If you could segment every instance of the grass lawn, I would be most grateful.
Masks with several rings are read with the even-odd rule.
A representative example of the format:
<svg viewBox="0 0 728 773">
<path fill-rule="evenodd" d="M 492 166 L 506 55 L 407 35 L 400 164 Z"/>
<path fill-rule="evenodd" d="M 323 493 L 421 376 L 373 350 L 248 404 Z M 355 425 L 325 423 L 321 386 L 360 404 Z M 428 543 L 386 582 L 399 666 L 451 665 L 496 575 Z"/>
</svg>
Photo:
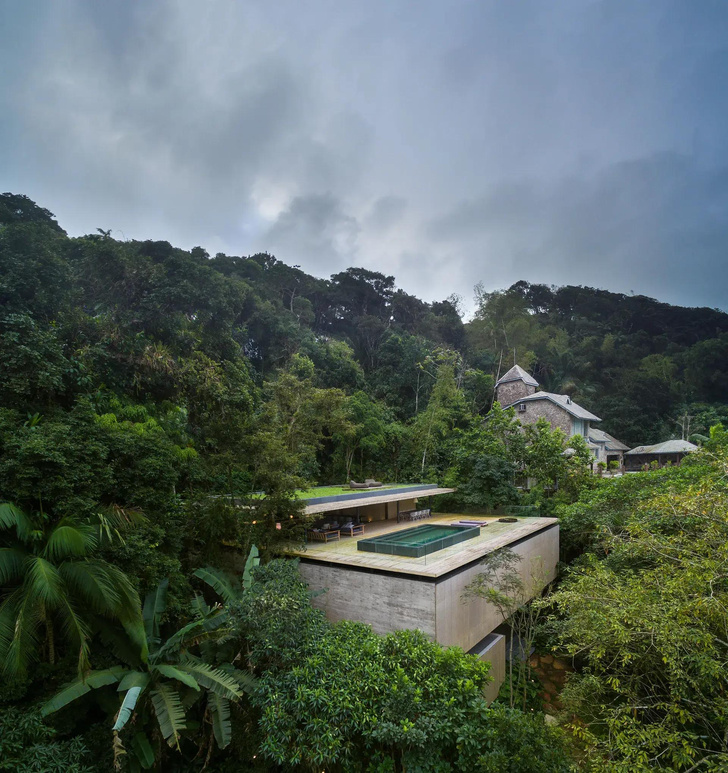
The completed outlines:
<svg viewBox="0 0 728 773">
<path fill-rule="evenodd" d="M 304 491 L 299 491 L 298 496 L 302 499 L 307 499 L 357 493 L 361 493 L 367 491 L 374 491 L 389 490 L 408 487 L 416 484 L 386 484 L 381 487 L 369 489 L 351 489 L 347 486 L 320 486 Z"/>
</svg>

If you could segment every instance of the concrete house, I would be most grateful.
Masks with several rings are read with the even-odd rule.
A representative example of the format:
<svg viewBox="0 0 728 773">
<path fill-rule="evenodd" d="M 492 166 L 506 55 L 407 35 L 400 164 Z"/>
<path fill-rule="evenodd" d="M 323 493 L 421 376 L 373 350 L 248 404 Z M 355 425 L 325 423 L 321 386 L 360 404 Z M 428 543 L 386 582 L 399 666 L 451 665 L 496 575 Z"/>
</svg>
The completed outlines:
<svg viewBox="0 0 728 773">
<path fill-rule="evenodd" d="M 602 419 L 572 400 L 570 396 L 539 390 L 539 383 L 520 366 L 515 365 L 496 382 L 496 399 L 504 408 L 513 407 L 521 424 L 534 424 L 541 418 L 545 418 L 553 428 L 559 428 L 569 437 L 580 435 L 585 438 L 595 457 L 595 463 L 615 461 L 622 465 L 625 451 L 630 448 L 593 425 Z"/>
<path fill-rule="evenodd" d="M 292 546 L 290 553 L 299 559 L 299 572 L 312 589 L 328 591 L 313 598 L 313 604 L 323 610 L 331 621 L 352 620 L 368 623 L 377 634 L 416 628 L 443 646 L 456 646 L 491 663 L 494 681 L 488 688 L 488 699 L 494 699 L 505 676 L 506 638 L 494 630 L 504 623 L 497 609 L 481 598 L 464 603 L 463 590 L 482 570 L 481 563 L 485 556 L 508 546 L 521 560 L 517 569 L 530 597 L 539 594 L 545 584 L 555 579 L 559 552 L 559 526 L 556 518 L 521 517 L 514 522 L 504 522 L 493 516 L 478 516 L 477 521 L 463 520 L 463 515 L 435 514 L 427 508 L 425 499 L 453 490 L 423 485 L 397 489 L 362 492 L 307 500 L 306 514 L 325 517 L 330 525 L 343 523 L 349 516 L 355 516 L 359 527 L 348 530 L 329 530 L 324 541 L 319 533 L 303 547 Z M 427 521 L 416 527 L 411 519 Z"/>
</svg>

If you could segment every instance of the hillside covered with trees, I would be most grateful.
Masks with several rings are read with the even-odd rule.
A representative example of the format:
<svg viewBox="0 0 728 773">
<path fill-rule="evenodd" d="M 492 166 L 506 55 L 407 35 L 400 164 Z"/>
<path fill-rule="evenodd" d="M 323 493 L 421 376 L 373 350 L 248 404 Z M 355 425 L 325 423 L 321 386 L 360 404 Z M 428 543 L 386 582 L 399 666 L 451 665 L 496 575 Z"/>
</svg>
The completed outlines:
<svg viewBox="0 0 728 773">
<path fill-rule="evenodd" d="M 42 758 L 48 771 L 129 769 L 197 770 L 466 771 L 556 772 L 570 769 L 563 736 L 514 706 L 487 706 L 481 697 L 488 669 L 460 651 L 444 650 L 413 633 L 378 638 L 357 624 L 329 625 L 313 608 L 292 563 L 277 558 L 282 542 L 300 540 L 306 525 L 297 489 L 371 476 L 390 482 L 439 482 L 459 489 L 443 506 L 455 512 L 527 504 L 564 514 L 569 558 L 578 564 L 554 605 L 552 641 L 571 652 L 588 609 L 577 606 L 572 590 L 596 577 L 621 594 L 622 569 L 636 553 L 636 573 L 657 566 L 648 549 L 675 538 L 681 557 L 697 534 L 662 521 L 648 535 L 616 505 L 597 518 L 591 505 L 612 490 L 588 474 L 586 445 L 540 423 L 522 429 L 513 412 L 492 404 L 495 380 L 517 359 L 549 390 L 569 393 L 604 419 L 604 428 L 629 444 L 702 434 L 728 414 L 728 316 L 720 311 L 671 307 L 653 300 L 576 287 L 551 288 L 521 282 L 504 291 L 480 293 L 474 320 L 463 324 L 456 297 L 428 304 L 396 288 L 394 278 L 355 267 L 321 280 L 266 254 L 240 257 L 177 249 L 165 242 L 117 241 L 108 231 L 71 239 L 49 213 L 22 195 L 0 195 L 0 660 L 0 763 L 27 772 Z M 628 771 L 635 759 L 605 746 L 600 728 L 625 725 L 613 704 L 642 694 L 621 694 L 596 646 L 581 657 L 603 691 L 590 696 L 588 681 L 574 682 L 570 703 L 590 726 L 581 739 L 586 748 Z M 720 718 L 707 711 L 685 730 L 678 722 L 653 738 L 655 756 L 676 739 L 688 749 L 679 763 L 686 771 L 706 746 L 693 738 L 710 725 L 709 753 L 718 754 Z M 685 504 L 696 490 L 720 483 L 722 436 L 714 430 L 710 462 L 700 461 L 678 490 Z M 669 688 L 660 683 L 655 714 L 628 727 L 635 736 L 679 712 Z M 685 700 L 707 691 L 721 651 L 710 651 Z M 675 575 L 675 598 L 706 591 L 698 569 L 693 577 Z M 623 482 L 620 497 L 632 503 L 651 489 Z M 357 680 L 337 680 L 325 663 L 345 664 Z M 723 535 L 723 515 L 705 541 L 706 556 Z M 221 569 L 241 568 L 250 554 L 243 581 L 232 583 Z M 515 485 L 525 475 L 537 483 L 526 495 Z M 706 638 L 719 630 L 711 617 L 703 626 Z M 650 517 L 667 503 L 656 498 Z M 709 502 L 723 502 L 721 488 Z"/>
</svg>

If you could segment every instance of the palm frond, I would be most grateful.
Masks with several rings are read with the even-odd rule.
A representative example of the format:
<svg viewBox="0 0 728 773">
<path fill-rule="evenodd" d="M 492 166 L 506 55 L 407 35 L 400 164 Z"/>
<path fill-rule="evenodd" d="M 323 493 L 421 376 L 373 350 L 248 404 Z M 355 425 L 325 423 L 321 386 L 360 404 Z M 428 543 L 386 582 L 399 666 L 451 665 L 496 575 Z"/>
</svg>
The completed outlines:
<svg viewBox="0 0 728 773">
<path fill-rule="evenodd" d="M 143 688 L 139 686 L 128 689 L 120 708 L 114 725 L 111 731 L 118 731 L 122 729 L 131 717 L 135 707 L 142 692 Z"/>
<path fill-rule="evenodd" d="M 90 667 L 89 652 L 90 629 L 86 622 L 78 612 L 71 598 L 67 595 L 62 597 L 57 611 L 61 618 L 64 635 L 79 648 L 78 665 L 79 674 L 83 673 Z"/>
<path fill-rule="evenodd" d="M 16 548 L 8 547 L 0 547 L 0 585 L 7 585 L 22 577 L 23 571 L 23 565 L 27 554 L 23 551 Z"/>
<path fill-rule="evenodd" d="M 212 724 L 214 734 L 218 747 L 222 749 L 226 748 L 230 743 L 232 733 L 230 715 L 230 703 L 228 699 L 215 693 L 211 693 L 208 700 L 211 712 Z"/>
<path fill-rule="evenodd" d="M 87 555 L 98 545 L 93 533 L 93 527 L 75 524 L 68 519 L 64 519 L 51 530 L 42 553 L 44 558 L 57 563 L 71 557 L 82 557 Z"/>
<path fill-rule="evenodd" d="M 243 692 L 238 682 L 232 675 L 203 662 L 190 661 L 178 666 L 179 669 L 191 674 L 198 683 L 207 689 L 214 693 L 230 699 L 236 700 L 242 697 Z"/>
<path fill-rule="evenodd" d="M 25 540 L 29 534 L 32 528 L 32 524 L 29 518 L 22 510 L 11 503 L 4 502 L 0 504 L 0 529 L 15 529 L 18 539 Z"/>
<path fill-rule="evenodd" d="M 178 692 L 167 685 L 162 684 L 152 691 L 151 696 L 156 716 L 162 735 L 170 746 L 179 748 L 179 740 L 180 734 L 186 727 L 185 715 Z"/>
<path fill-rule="evenodd" d="M 166 664 L 161 664 L 151 667 L 156 671 L 167 678 L 177 680 L 199 692 L 200 686 L 193 676 L 185 672 L 174 666 Z"/>
<path fill-rule="evenodd" d="M 12 677 L 23 676 L 26 672 L 28 663 L 37 659 L 39 640 L 37 633 L 40 622 L 40 613 L 36 600 L 21 587 L 11 594 L 0 607 L 0 657 L 2 657 L 2 671 Z"/>
<path fill-rule="evenodd" d="M 94 628 L 99 634 L 106 648 L 111 651 L 115 658 L 126 663 L 131 666 L 135 667 L 141 664 L 144 660 L 137 641 L 104 618 L 96 617 L 93 621 Z M 146 638 L 142 627 L 141 634 L 143 639 Z"/>
<path fill-rule="evenodd" d="M 199 569 L 194 572 L 194 576 L 200 579 L 215 591 L 225 603 L 230 603 L 236 600 L 238 595 L 235 591 L 231 583 L 225 573 L 219 570 L 209 567 Z"/>
<path fill-rule="evenodd" d="M 143 612 L 143 617 L 146 634 L 149 644 L 157 644 L 160 640 L 160 618 L 166 607 L 166 596 L 169 580 L 166 578 L 161 581 L 156 589 L 147 595 L 144 603 Z"/>
<path fill-rule="evenodd" d="M 90 672 L 84 679 L 80 679 L 68 684 L 42 707 L 41 711 L 42 717 L 55 712 L 94 689 L 119 682 L 128 671 L 123 666 L 115 666 L 108 669 Z"/>
<path fill-rule="evenodd" d="M 27 593 L 40 601 L 47 607 L 56 607 L 65 595 L 63 581 L 56 567 L 44 558 L 40 556 L 33 556 L 26 560 L 25 584 Z"/>
<path fill-rule="evenodd" d="M 111 574 L 107 569 L 110 565 L 102 561 L 90 561 L 64 561 L 59 567 L 59 572 L 66 584 L 73 592 L 74 596 L 82 600 L 94 612 L 107 615 L 115 613 L 119 608 L 121 601 L 121 596 L 112 578 Z"/>
</svg>

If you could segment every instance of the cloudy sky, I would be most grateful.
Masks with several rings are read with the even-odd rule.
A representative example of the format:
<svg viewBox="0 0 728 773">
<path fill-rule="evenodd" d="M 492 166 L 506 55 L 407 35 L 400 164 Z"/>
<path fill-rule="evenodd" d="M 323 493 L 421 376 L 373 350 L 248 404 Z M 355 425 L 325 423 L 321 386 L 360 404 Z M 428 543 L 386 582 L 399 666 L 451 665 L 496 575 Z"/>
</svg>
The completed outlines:
<svg viewBox="0 0 728 773">
<path fill-rule="evenodd" d="M 458 292 L 470 306 L 475 282 L 495 290 L 520 279 L 551 284 L 581 284 L 648 295 L 679 304 L 728 308 L 728 2 L 724 0 L 416 0 L 205 0 L 8 0 L 0 3 L 0 189 L 26 194 L 52 211 L 71 235 L 111 228 L 116 238 L 165 239 L 176 245 L 243 255 L 265 250 L 320 277 L 354 265 L 394 274 L 400 287 L 430 301 Z"/>
</svg>

